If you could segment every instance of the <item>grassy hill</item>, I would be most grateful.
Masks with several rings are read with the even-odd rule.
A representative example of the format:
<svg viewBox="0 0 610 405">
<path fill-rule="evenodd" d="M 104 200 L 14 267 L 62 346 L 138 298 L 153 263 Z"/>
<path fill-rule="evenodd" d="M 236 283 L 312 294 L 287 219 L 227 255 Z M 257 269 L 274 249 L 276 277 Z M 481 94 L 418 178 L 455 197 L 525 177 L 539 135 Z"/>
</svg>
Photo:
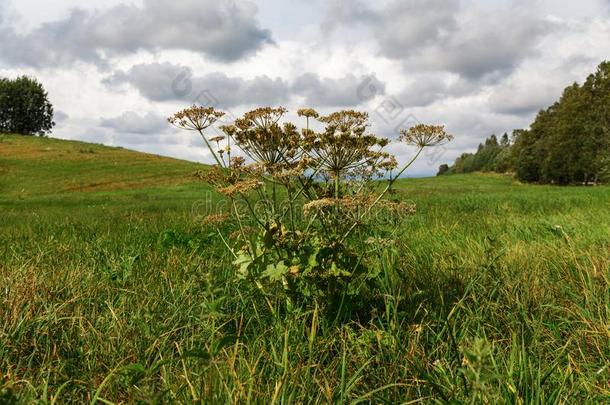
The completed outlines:
<svg viewBox="0 0 610 405">
<path fill-rule="evenodd" d="M 0 226 L 16 227 L 29 225 L 34 217 L 39 219 L 47 217 L 54 220 L 71 218 L 86 221 L 102 217 L 108 219 L 115 215 L 135 210 L 153 212 L 179 212 L 188 210 L 192 203 L 203 196 L 210 189 L 193 178 L 193 173 L 206 166 L 201 164 L 113 147 L 75 141 L 14 135 L 0 135 L 0 207 L 4 211 Z"/>
<path fill-rule="evenodd" d="M 80 192 L 124 190 L 160 186 L 169 186 L 186 183 L 191 179 L 187 176 L 201 166 L 195 163 L 127 150 L 119 147 L 112 147 L 75 141 L 13 135 L 0 135 L 0 190 L 5 197 L 24 197 L 50 195 L 72 192 Z"/>
<path fill-rule="evenodd" d="M 340 326 L 326 324 L 313 313 L 273 316 L 265 312 L 267 304 L 245 294 L 233 275 L 230 257 L 214 230 L 201 224 L 207 201 L 215 198 L 207 186 L 192 181 L 191 173 L 202 165 L 120 149 L 69 141 L 2 135 L 0 145 L 0 402 L 41 400 L 68 403 L 198 402 L 353 402 L 394 403 L 421 398 L 425 402 L 465 401 L 494 403 L 599 402 L 610 397 L 610 187 L 555 187 L 518 184 L 507 176 L 474 174 L 401 181 L 398 195 L 417 204 L 419 212 L 399 230 L 398 244 L 387 252 L 396 256 L 379 300 L 367 319 Z"/>
</svg>

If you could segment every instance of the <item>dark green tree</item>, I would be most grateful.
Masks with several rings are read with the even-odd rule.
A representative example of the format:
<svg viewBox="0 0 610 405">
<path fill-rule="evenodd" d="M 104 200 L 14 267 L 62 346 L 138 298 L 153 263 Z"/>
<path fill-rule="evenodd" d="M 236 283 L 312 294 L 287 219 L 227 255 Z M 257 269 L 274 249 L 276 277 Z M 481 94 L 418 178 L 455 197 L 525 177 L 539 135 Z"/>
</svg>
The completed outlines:
<svg viewBox="0 0 610 405">
<path fill-rule="evenodd" d="M 509 137 L 507 133 L 504 133 L 500 141 L 500 146 L 503 146 L 501 147 L 506 148 L 510 146 L 510 142 Z"/>
<path fill-rule="evenodd" d="M 0 133 L 13 133 L 27 135 L 38 135 L 43 136 L 49 133 L 55 124 L 53 121 L 53 107 L 48 99 L 48 95 L 41 84 L 37 80 L 24 76 L 14 80 L 4 79 L 0 79 Z"/>
<path fill-rule="evenodd" d="M 437 174 L 437 176 L 439 176 L 443 175 L 448 174 L 448 173 L 450 169 L 449 165 L 445 164 L 441 164 L 439 167 Z"/>
<path fill-rule="evenodd" d="M 450 173 L 466 173 L 479 171 L 484 172 L 496 171 L 502 173 L 510 171 L 511 165 L 510 147 L 507 134 L 504 135 L 499 143 L 496 135 L 492 135 L 479 145 L 476 154 L 464 153 L 457 159 L 452 167 L 447 171 Z"/>
<path fill-rule="evenodd" d="M 563 184 L 586 182 L 596 182 L 602 179 L 607 155 L 610 149 L 610 133 L 609 129 L 610 115 L 610 62 L 605 62 L 600 65 L 595 73 L 589 76 L 583 86 L 576 83 L 565 89 L 559 101 L 539 113 L 529 130 L 517 131 L 514 144 L 511 148 L 511 157 L 518 177 L 524 181 Z"/>
<path fill-rule="evenodd" d="M 610 152 L 608 152 L 608 153 L 601 157 L 599 161 L 599 164 L 600 168 L 598 178 L 595 180 L 605 183 L 610 183 Z"/>
<path fill-rule="evenodd" d="M 464 153 L 458 157 L 455 162 L 451 169 L 451 173 L 458 173 L 456 174 L 474 172 L 474 164 L 473 166 L 474 158 L 474 154 L 470 153 Z"/>
<path fill-rule="evenodd" d="M 608 164 L 610 157 L 610 62 L 603 62 L 594 74 L 590 75 L 582 88 L 587 94 L 586 102 L 590 103 L 588 111 L 591 116 L 590 123 L 587 129 L 592 135 L 584 146 L 584 157 L 589 160 L 590 166 L 586 167 L 587 175 L 586 181 L 596 181 L 609 169 Z"/>
</svg>

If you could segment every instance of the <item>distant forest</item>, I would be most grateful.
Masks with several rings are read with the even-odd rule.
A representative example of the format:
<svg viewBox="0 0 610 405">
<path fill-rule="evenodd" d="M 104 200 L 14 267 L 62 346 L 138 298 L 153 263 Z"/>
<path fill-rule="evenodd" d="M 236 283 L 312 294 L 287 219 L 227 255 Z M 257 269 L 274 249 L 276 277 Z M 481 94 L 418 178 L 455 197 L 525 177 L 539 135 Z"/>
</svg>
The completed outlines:
<svg viewBox="0 0 610 405">
<path fill-rule="evenodd" d="M 606 61 L 600 64 L 596 72 L 588 77 L 584 84 L 575 83 L 565 89 L 560 99 L 547 109 L 540 111 L 529 129 L 515 130 L 510 137 L 506 133 L 499 138 L 494 134 L 480 144 L 476 153 L 465 153 L 458 157 L 452 166 L 440 165 L 438 175 L 474 172 L 478 171 L 487 172 L 512 173 L 521 181 L 530 182 L 562 184 L 610 182 L 610 62 Z"/>
</svg>

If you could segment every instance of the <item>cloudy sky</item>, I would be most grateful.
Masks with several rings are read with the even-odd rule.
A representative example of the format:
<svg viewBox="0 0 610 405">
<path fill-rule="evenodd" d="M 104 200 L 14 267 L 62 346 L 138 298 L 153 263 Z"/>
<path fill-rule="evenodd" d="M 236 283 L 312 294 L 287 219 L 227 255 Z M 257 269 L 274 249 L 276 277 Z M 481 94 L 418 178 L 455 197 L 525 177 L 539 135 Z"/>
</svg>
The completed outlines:
<svg viewBox="0 0 610 405">
<path fill-rule="evenodd" d="M 452 162 L 461 152 L 472 150 L 487 136 L 529 126 L 537 111 L 553 102 L 568 84 L 585 79 L 603 59 L 610 59 L 610 0 L 378 0 L 123 0 L 0 0 L 0 76 L 33 75 L 43 82 L 56 109 L 54 137 L 91 141 L 193 160 L 209 162 L 200 140 L 190 133 L 176 132 L 165 123 L 166 116 L 193 103 L 217 106 L 235 117 L 254 107 L 264 105 L 282 105 L 292 110 L 309 105 L 324 113 L 348 107 L 369 112 L 374 133 L 395 139 L 398 129 L 416 122 L 443 123 L 457 139 L 450 145 L 426 154 L 410 175 L 433 175 L 439 164 Z M 411 151 L 394 144 L 391 150 L 404 160 Z"/>
</svg>

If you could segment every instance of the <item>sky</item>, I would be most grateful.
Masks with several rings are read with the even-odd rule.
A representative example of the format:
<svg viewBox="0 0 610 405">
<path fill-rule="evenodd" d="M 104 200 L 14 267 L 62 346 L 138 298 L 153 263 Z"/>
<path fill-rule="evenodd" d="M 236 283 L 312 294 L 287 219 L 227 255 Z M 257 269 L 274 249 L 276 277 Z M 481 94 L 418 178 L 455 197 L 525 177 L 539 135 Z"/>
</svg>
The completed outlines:
<svg viewBox="0 0 610 405">
<path fill-rule="evenodd" d="M 385 1 L 345 0 L 103 0 L 0 0 L 0 77 L 34 76 L 43 83 L 55 108 L 56 125 L 51 136 L 106 144 L 207 163 L 213 162 L 198 136 L 192 133 L 178 131 L 167 124 L 166 117 L 193 104 L 210 105 L 227 112 L 227 121 L 259 106 L 285 106 L 290 112 L 285 118 L 300 123 L 294 112 L 300 107 L 314 107 L 323 114 L 346 108 L 369 112 L 372 133 L 395 140 L 399 130 L 417 123 L 444 124 L 456 140 L 440 148 L 428 150 L 410 172 L 411 176 L 434 175 L 440 164 L 450 163 L 463 152 L 473 151 L 486 137 L 528 127 L 539 110 L 553 103 L 570 83 L 584 81 L 599 63 L 610 58 L 610 0 L 389 0 Z M 394 141 L 389 148 L 403 162 L 414 151 Z"/>
</svg>

